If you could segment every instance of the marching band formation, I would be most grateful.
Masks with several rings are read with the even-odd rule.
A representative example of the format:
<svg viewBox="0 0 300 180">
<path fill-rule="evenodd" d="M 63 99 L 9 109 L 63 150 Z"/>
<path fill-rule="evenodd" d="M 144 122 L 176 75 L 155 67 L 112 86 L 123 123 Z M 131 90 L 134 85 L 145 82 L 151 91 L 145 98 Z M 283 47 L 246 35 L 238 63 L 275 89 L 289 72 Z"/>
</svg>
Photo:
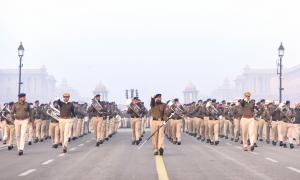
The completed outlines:
<svg viewBox="0 0 300 180">
<path fill-rule="evenodd" d="M 151 98 L 150 108 L 149 111 L 138 97 L 133 98 L 127 105 L 127 115 L 129 116 L 132 131 L 131 135 L 132 145 L 137 145 L 139 149 L 148 141 L 152 140 L 154 155 L 163 155 L 165 150 L 164 143 L 164 136 L 175 145 L 182 145 L 182 133 L 184 132 L 194 137 L 198 140 L 213 145 L 218 145 L 222 139 L 227 139 L 242 145 L 244 151 L 254 151 L 258 146 L 258 142 L 264 142 L 276 146 L 277 144 L 284 148 L 293 148 L 300 145 L 300 103 L 293 108 L 288 100 L 284 103 L 269 102 L 263 99 L 258 102 L 251 98 L 251 92 L 245 92 L 244 98 L 229 102 L 224 101 L 218 102 L 214 99 L 201 100 L 188 104 L 181 104 L 177 98 L 163 103 L 161 94 L 157 94 Z M 117 106 L 114 102 L 108 102 L 100 101 L 100 94 L 93 97 L 91 104 L 80 104 L 77 102 L 70 102 L 70 93 L 63 94 L 63 100 L 59 99 L 49 104 L 41 104 L 36 100 L 34 104 L 26 102 L 26 94 L 21 93 L 18 97 L 18 102 L 14 102 L 6 103 L 1 110 L 1 125 L 0 123 L 1 135 L 3 144 L 8 144 L 8 150 L 14 149 L 14 140 L 16 140 L 16 147 L 20 156 L 23 155 L 26 140 L 30 146 L 33 143 L 41 143 L 49 138 L 51 139 L 53 149 L 61 146 L 64 153 L 68 152 L 68 143 L 92 132 L 95 134 L 96 144 L 97 147 L 110 139 L 117 131 L 120 126 L 120 118 L 125 115 Z M 142 142 L 145 132 L 146 121 L 150 121 L 150 135 L 146 140 Z"/>
</svg>

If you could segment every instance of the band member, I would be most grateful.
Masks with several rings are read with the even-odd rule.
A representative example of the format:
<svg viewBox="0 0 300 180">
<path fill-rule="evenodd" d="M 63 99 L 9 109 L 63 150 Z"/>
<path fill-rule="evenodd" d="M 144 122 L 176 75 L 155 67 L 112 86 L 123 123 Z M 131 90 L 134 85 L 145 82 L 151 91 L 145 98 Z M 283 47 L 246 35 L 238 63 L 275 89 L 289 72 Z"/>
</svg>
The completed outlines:
<svg viewBox="0 0 300 180">
<path fill-rule="evenodd" d="M 8 141 L 8 150 L 12 150 L 13 148 L 14 134 L 15 128 L 13 120 L 11 115 L 11 111 L 14 104 L 13 102 L 10 102 L 5 109 L 3 109 L 1 116 L 3 135 L 3 144 L 7 144 Z"/>
<path fill-rule="evenodd" d="M 287 147 L 287 143 L 291 144 L 290 145 L 291 150 L 292 149 L 294 148 L 293 139 L 293 119 L 295 116 L 293 111 L 290 106 L 290 101 L 286 101 L 285 106 L 284 104 L 281 108 L 281 111 L 282 113 L 280 126 L 281 126 L 279 130 L 279 135 L 280 146 L 282 146 L 285 148 Z"/>
<path fill-rule="evenodd" d="M 300 103 L 298 103 L 295 108 L 295 114 L 294 129 L 294 135 L 296 142 L 297 145 L 300 146 Z"/>
<path fill-rule="evenodd" d="M 56 118 L 55 120 L 54 118 L 49 116 L 50 119 L 49 132 L 51 138 L 52 144 L 52 148 L 58 148 L 58 146 L 60 142 L 59 124 L 59 122 Z M 53 106 L 57 109 L 59 109 L 57 102 L 58 101 L 54 101 L 53 104 Z"/>
<path fill-rule="evenodd" d="M 28 144 L 29 146 L 32 145 L 32 142 L 35 135 L 34 119 L 33 114 L 34 113 L 31 113 L 31 117 L 29 118 L 30 120 L 28 123 L 27 129 L 28 135 Z M 33 108 L 32 105 L 34 104 L 30 103 L 29 102 L 30 107 L 30 111 L 33 112 Z"/>
<path fill-rule="evenodd" d="M 25 138 L 26 132 L 31 116 L 31 111 L 29 103 L 26 102 L 26 94 L 22 93 L 18 95 L 18 102 L 13 105 L 11 113 L 12 118 L 14 121 L 15 128 L 16 132 L 16 137 L 18 153 L 20 156 L 23 155 L 24 148 L 25 144 Z"/>
<path fill-rule="evenodd" d="M 281 118 L 281 111 L 278 105 L 279 104 L 275 105 L 275 103 L 271 109 L 271 120 L 272 118 L 271 127 L 271 137 L 272 143 L 275 147 L 277 145 L 278 139 L 278 129 Z"/>
<path fill-rule="evenodd" d="M 161 94 L 156 94 L 151 100 L 150 106 L 151 108 L 150 113 L 152 117 L 151 125 L 151 133 L 152 133 L 156 132 L 152 138 L 152 142 L 154 151 L 154 155 L 163 155 L 164 151 L 164 127 L 163 125 L 165 124 L 166 116 L 165 109 L 166 111 L 166 104 L 162 103 L 161 98 Z"/>
<path fill-rule="evenodd" d="M 101 95 L 97 94 L 92 101 L 92 103 L 90 107 L 88 109 L 89 116 L 91 117 L 91 121 L 95 135 L 96 141 L 96 146 L 98 146 L 104 142 L 104 127 L 105 129 L 104 122 L 104 115 L 105 111 L 103 102 L 100 101 L 100 96 Z"/>
<path fill-rule="evenodd" d="M 38 141 L 42 142 L 43 140 L 44 132 L 42 130 L 42 119 L 43 113 L 41 108 L 43 108 L 40 105 L 38 99 L 36 102 L 35 100 L 35 104 L 33 110 L 34 123 L 35 125 L 36 138 L 34 142 L 37 143 Z"/>
<path fill-rule="evenodd" d="M 139 145 L 140 141 L 142 140 L 141 137 L 141 125 L 142 119 L 141 119 L 144 114 L 144 108 L 138 98 L 139 97 L 134 97 L 128 108 L 127 113 L 130 114 L 131 118 L 132 137 L 132 145 Z"/>
<path fill-rule="evenodd" d="M 241 103 L 240 105 L 241 100 L 239 100 L 231 106 L 234 106 L 232 107 L 234 123 L 234 138 L 235 140 L 233 141 L 237 142 L 239 141 L 240 131 L 240 123 L 242 116 L 242 110 Z"/>
<path fill-rule="evenodd" d="M 229 136 L 232 142 L 234 139 L 234 129 L 233 114 L 231 113 L 233 108 L 232 108 L 230 103 L 227 103 L 224 107 L 223 113 L 222 117 L 223 116 L 225 120 L 224 125 L 224 131 L 225 139 L 229 139 Z"/>
<path fill-rule="evenodd" d="M 265 104 L 264 106 L 264 110 L 262 114 L 262 119 L 264 120 L 265 136 L 266 143 L 268 144 L 270 143 L 270 139 L 271 125 L 272 121 L 271 120 L 271 109 L 272 105 L 270 104 Z"/>
<path fill-rule="evenodd" d="M 173 142 L 173 144 L 181 145 L 182 128 L 183 122 L 183 115 L 185 112 L 185 111 L 182 105 L 180 103 L 178 98 L 174 99 L 174 104 L 170 106 L 171 110 L 175 111 L 174 115 L 172 117 L 171 132 L 172 132 L 171 134 Z"/>
<path fill-rule="evenodd" d="M 59 123 L 61 140 L 63 148 L 63 153 L 66 153 L 67 151 L 68 144 L 68 140 L 70 136 L 70 130 L 72 123 L 72 118 L 76 116 L 75 115 L 74 107 L 73 103 L 69 102 L 70 96 L 70 94 L 68 93 L 64 93 L 63 96 L 63 102 L 59 99 L 57 102 L 57 103 L 60 108 L 60 118 Z"/>
<path fill-rule="evenodd" d="M 256 132 L 254 114 L 255 103 L 252 99 L 251 101 L 251 94 L 250 92 L 246 92 L 244 95 L 245 98 L 241 101 L 242 111 L 241 127 L 242 131 L 242 136 L 244 151 L 248 151 L 248 137 L 249 135 L 250 143 L 250 150 L 253 151 L 254 151 L 255 146 L 254 145 L 256 137 L 256 135 L 255 130 Z"/>
<path fill-rule="evenodd" d="M 216 106 L 216 101 L 214 98 L 212 101 L 207 103 L 206 108 L 208 112 L 209 116 L 208 124 L 210 140 L 210 144 L 213 145 L 218 145 L 219 143 L 219 127 L 220 129 L 219 124 L 220 126 L 219 117 L 219 111 Z"/>
</svg>

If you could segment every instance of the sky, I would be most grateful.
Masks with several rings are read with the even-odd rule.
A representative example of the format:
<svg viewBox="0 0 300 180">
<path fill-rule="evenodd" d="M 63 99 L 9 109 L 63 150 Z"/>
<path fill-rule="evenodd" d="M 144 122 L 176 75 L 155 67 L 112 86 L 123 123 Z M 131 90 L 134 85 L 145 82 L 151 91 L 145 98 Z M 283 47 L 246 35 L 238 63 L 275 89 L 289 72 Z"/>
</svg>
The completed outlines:
<svg viewBox="0 0 300 180">
<path fill-rule="evenodd" d="M 299 65 L 300 21 L 300 1 L 258 0 L 247 1 L 235 0 L 212 0 L 208 1 L 198 0 L 148 0 L 53 0 L 49 1 L 33 0 L 1 0 L 0 11 L 0 68 L 15 68 L 18 66 L 17 47 L 22 40 L 25 50 L 25 54 L 23 60 L 24 68 L 38 68 L 46 65 L 49 74 L 53 75 L 58 82 L 65 78 L 72 87 L 77 89 L 82 97 L 91 97 L 93 89 L 100 82 L 104 84 L 109 91 L 109 99 L 119 102 L 125 101 L 125 89 L 138 89 L 142 99 L 149 99 L 154 93 L 163 93 L 165 99 L 176 97 L 182 98 L 182 92 L 185 86 L 191 82 L 197 87 L 200 95 L 210 95 L 226 78 L 232 81 L 243 72 L 243 68 L 247 65 L 253 68 L 276 68 L 277 50 L 281 41 L 285 47 L 284 68 Z"/>
</svg>

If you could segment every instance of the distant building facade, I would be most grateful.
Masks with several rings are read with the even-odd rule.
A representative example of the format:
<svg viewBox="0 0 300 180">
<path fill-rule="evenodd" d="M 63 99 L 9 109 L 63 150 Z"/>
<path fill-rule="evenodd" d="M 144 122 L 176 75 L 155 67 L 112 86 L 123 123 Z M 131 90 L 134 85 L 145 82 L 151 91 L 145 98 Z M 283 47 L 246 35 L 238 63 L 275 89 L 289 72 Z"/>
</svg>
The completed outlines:
<svg viewBox="0 0 300 180">
<path fill-rule="evenodd" d="M 53 76 L 49 75 L 46 68 L 42 67 L 43 68 L 31 69 L 22 69 L 22 80 L 23 84 L 21 86 L 21 92 L 27 93 L 27 100 L 31 102 L 38 100 L 42 102 L 47 102 L 54 97 L 55 93 L 55 86 L 56 82 Z M 0 102 L 4 102 L 17 101 L 18 87 L 19 69 L 0 69 Z"/>
<path fill-rule="evenodd" d="M 242 97 L 245 91 L 249 91 L 253 93 L 253 98 L 258 99 L 262 99 L 262 98 L 270 100 L 275 100 L 275 101 L 279 99 L 279 78 L 277 74 L 276 69 L 253 69 L 249 67 L 246 67 L 241 75 L 237 77 L 235 81 L 233 86 L 228 86 L 228 83 L 225 83 L 216 90 L 212 95 L 219 99 L 225 98 L 226 99 L 231 99 L 237 97 Z M 283 70 L 283 100 L 290 100 L 293 102 L 300 102 L 300 90 L 299 92 L 300 84 L 300 65 L 289 68 Z"/>
<path fill-rule="evenodd" d="M 191 83 L 189 83 L 185 88 L 183 91 L 184 99 L 184 103 L 187 104 L 189 103 L 198 101 L 198 91 L 195 85 Z"/>
</svg>

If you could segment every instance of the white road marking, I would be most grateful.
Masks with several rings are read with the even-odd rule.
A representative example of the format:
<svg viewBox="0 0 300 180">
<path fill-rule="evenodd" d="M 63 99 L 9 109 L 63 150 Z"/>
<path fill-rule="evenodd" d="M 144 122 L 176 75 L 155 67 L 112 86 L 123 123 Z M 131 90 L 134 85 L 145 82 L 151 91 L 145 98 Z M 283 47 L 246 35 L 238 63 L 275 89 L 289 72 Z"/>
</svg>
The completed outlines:
<svg viewBox="0 0 300 180">
<path fill-rule="evenodd" d="M 47 165 L 54 161 L 55 160 L 51 159 L 50 160 L 43 162 L 42 165 Z"/>
<path fill-rule="evenodd" d="M 84 145 L 85 144 L 79 144 L 78 146 L 80 147 Z"/>
<path fill-rule="evenodd" d="M 18 175 L 19 176 L 25 176 L 37 170 L 35 169 L 30 169 Z"/>
<path fill-rule="evenodd" d="M 295 172 L 300 173 L 300 170 L 293 167 L 286 167 L 289 169 Z"/>
<path fill-rule="evenodd" d="M 71 148 L 70 151 L 72 151 L 76 150 L 75 146 L 74 148 Z"/>
<path fill-rule="evenodd" d="M 65 153 L 61 153 L 63 154 L 59 154 L 58 157 L 61 157 L 65 155 Z"/>
<path fill-rule="evenodd" d="M 265 158 L 265 159 L 270 161 L 274 163 L 277 163 L 278 161 L 271 158 Z"/>
</svg>

